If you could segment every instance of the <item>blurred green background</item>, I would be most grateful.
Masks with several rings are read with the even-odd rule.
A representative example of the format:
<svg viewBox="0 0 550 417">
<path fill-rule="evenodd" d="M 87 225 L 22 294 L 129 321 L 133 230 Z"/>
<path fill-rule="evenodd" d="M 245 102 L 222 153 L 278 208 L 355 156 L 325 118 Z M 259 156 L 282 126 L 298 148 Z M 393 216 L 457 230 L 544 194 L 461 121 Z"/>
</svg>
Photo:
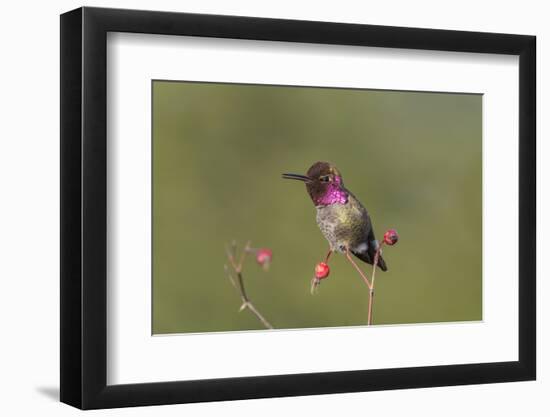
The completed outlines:
<svg viewBox="0 0 550 417">
<path fill-rule="evenodd" d="M 482 96 L 478 95 L 158 81 L 153 81 L 153 334 L 260 329 L 264 328 L 249 311 L 238 312 L 241 300 L 224 273 L 225 256 L 224 245 L 235 239 L 242 245 L 250 238 L 253 246 L 271 248 L 274 254 L 270 271 L 265 273 L 250 256 L 244 267 L 245 286 L 254 304 L 276 328 L 365 325 L 369 290 L 342 255 L 332 256 L 330 277 L 323 281 L 316 296 L 309 294 L 315 264 L 324 259 L 328 246 L 315 223 L 315 210 L 302 183 L 280 179 L 283 172 L 304 173 L 314 161 L 325 160 L 334 163 L 343 174 L 345 185 L 365 204 L 372 218 L 378 239 L 389 227 L 399 230 L 400 243 L 383 251 L 390 271 L 377 274 L 373 324 L 387 324 L 482 320 Z"/>
</svg>

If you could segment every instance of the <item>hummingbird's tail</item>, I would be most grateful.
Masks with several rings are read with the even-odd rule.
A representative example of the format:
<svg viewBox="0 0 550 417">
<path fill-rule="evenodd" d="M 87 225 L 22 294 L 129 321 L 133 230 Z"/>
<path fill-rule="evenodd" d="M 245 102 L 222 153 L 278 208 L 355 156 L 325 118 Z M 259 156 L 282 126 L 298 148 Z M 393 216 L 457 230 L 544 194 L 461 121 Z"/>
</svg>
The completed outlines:
<svg viewBox="0 0 550 417">
<path fill-rule="evenodd" d="M 359 259 L 371 265 L 373 265 L 375 254 L 374 245 L 370 245 L 369 249 L 368 250 L 364 252 L 360 252 L 352 251 L 353 254 Z M 382 256 L 380 254 L 377 265 L 382 271 L 387 271 L 388 269 L 386 264 Z"/>
<path fill-rule="evenodd" d="M 378 261 L 378 265 L 383 272 L 384 270 L 384 272 L 388 270 L 387 266 L 382 256 L 380 254 Z"/>
</svg>

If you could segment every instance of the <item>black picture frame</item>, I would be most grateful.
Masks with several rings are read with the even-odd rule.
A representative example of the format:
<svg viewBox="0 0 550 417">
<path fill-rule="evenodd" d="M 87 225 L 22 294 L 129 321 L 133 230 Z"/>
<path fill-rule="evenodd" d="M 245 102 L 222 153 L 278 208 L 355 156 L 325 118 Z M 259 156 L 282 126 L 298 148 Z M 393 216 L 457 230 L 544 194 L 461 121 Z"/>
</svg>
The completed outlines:
<svg viewBox="0 0 550 417">
<path fill-rule="evenodd" d="M 533 380 L 536 376 L 536 128 L 536 38 L 531 36 L 349 24 L 165 12 L 93 8 L 83 7 L 61 15 L 61 309 L 61 401 L 82 409 L 89 409 L 336 393 Z M 277 41 L 517 55 L 519 59 L 519 290 L 519 361 L 505 362 L 299 374 L 119 385 L 106 385 L 107 367 L 107 268 L 107 180 L 106 41 L 108 32 L 121 32 Z"/>
</svg>

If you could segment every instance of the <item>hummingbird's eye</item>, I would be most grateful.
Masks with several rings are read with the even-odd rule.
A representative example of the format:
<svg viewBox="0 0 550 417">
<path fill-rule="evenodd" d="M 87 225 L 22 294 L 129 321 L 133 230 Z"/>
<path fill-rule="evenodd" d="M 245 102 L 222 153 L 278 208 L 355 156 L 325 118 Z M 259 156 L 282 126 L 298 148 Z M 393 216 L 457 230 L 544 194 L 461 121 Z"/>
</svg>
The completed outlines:
<svg viewBox="0 0 550 417">
<path fill-rule="evenodd" d="M 330 179 L 330 175 L 324 175 L 326 176 L 322 176 L 319 178 L 321 182 L 329 182 L 331 178 Z"/>
</svg>

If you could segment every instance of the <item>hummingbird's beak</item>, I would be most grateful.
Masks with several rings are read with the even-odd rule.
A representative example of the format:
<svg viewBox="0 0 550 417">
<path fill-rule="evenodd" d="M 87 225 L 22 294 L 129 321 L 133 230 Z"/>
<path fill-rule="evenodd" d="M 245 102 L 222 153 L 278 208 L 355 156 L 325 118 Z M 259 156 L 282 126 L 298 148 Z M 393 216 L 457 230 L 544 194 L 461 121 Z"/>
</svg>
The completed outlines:
<svg viewBox="0 0 550 417">
<path fill-rule="evenodd" d="M 310 182 L 311 180 L 308 176 L 297 174 L 288 173 L 284 173 L 283 175 L 282 173 L 282 178 L 286 179 L 290 179 L 297 180 L 305 182 Z"/>
</svg>

